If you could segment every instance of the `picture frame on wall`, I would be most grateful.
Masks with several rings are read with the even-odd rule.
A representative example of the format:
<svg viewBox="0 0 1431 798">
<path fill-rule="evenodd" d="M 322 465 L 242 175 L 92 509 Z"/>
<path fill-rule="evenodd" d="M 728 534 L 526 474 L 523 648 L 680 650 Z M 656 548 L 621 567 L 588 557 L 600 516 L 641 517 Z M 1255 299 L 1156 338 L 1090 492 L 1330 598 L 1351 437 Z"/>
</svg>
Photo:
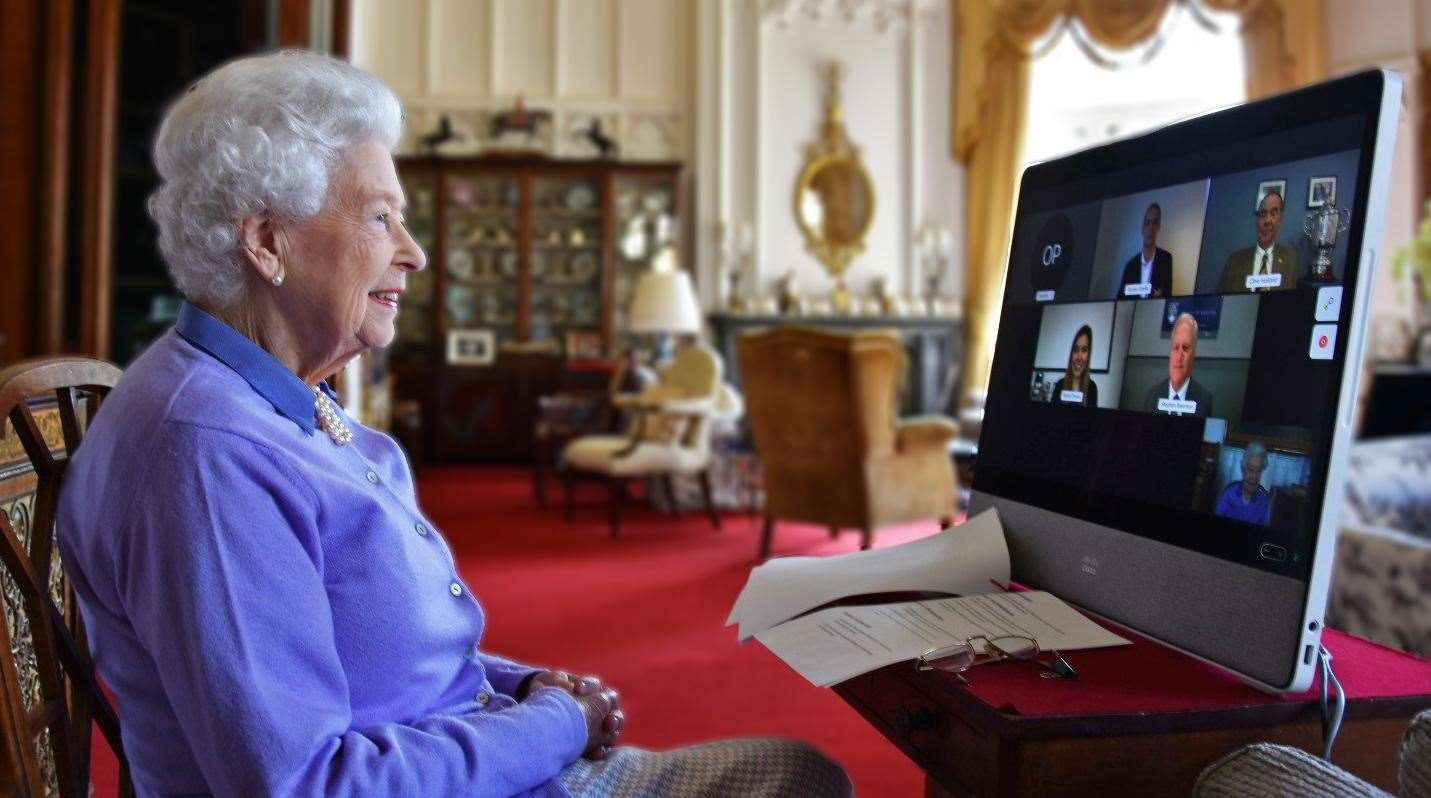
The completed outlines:
<svg viewBox="0 0 1431 798">
<path fill-rule="evenodd" d="M 448 331 L 446 359 L 449 364 L 458 365 L 492 365 L 496 359 L 496 341 L 494 331 L 489 329 L 461 329 Z"/>
<path fill-rule="evenodd" d="M 1318 208 L 1335 203 L 1337 180 L 1336 176 L 1327 176 L 1323 177 L 1312 177 L 1309 182 L 1307 208 Z"/>
<path fill-rule="evenodd" d="M 565 335 L 565 350 L 567 358 L 573 360 L 587 360 L 600 359 L 603 355 L 602 335 L 597 331 L 591 330 L 568 330 Z"/>
<path fill-rule="evenodd" d="M 1254 212 L 1260 209 L 1262 201 L 1268 193 L 1275 192 L 1281 197 L 1285 206 L 1287 194 L 1286 193 L 1287 181 L 1284 179 L 1270 180 L 1263 181 L 1258 184 L 1257 196 L 1253 208 Z"/>
</svg>

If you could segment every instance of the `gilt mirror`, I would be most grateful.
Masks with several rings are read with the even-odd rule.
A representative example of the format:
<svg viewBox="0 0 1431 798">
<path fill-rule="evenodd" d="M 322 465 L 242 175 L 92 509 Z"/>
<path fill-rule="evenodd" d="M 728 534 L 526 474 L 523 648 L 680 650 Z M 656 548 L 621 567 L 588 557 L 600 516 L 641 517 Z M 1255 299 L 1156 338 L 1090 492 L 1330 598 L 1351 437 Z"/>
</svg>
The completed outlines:
<svg viewBox="0 0 1431 798">
<path fill-rule="evenodd" d="M 837 281 L 836 296 L 843 293 L 843 275 L 854 257 L 861 253 L 875 214 L 875 193 L 871 179 L 862 162 L 857 148 L 850 141 L 843 126 L 840 85 L 843 70 L 838 62 L 828 66 L 828 94 L 820 139 L 807 147 L 806 160 L 797 180 L 794 195 L 794 214 L 808 249 Z"/>
</svg>

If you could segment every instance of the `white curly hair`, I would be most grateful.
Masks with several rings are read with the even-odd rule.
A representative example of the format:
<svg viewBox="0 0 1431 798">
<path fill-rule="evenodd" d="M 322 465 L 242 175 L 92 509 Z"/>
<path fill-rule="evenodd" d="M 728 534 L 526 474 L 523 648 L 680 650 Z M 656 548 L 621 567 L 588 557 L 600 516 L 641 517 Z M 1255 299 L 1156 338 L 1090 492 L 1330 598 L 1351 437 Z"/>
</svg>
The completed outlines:
<svg viewBox="0 0 1431 798">
<path fill-rule="evenodd" d="M 1268 465 L 1268 450 L 1265 444 L 1257 440 L 1252 440 L 1246 445 L 1243 460 L 1243 464 L 1254 458 L 1260 458 L 1264 468 Z"/>
<path fill-rule="evenodd" d="M 403 122 L 401 105 L 393 91 L 374 75 L 345 62 L 311 52 L 290 50 L 234 60 L 201 77 L 168 107 L 154 143 L 154 160 L 161 182 L 148 201 L 149 212 L 158 227 L 160 249 L 177 288 L 189 300 L 216 308 L 228 308 L 244 299 L 244 265 L 237 224 L 242 217 L 263 213 L 288 221 L 301 221 L 315 216 L 323 207 L 333 170 L 348 146 L 375 140 L 392 152 L 398 142 Z"/>
</svg>

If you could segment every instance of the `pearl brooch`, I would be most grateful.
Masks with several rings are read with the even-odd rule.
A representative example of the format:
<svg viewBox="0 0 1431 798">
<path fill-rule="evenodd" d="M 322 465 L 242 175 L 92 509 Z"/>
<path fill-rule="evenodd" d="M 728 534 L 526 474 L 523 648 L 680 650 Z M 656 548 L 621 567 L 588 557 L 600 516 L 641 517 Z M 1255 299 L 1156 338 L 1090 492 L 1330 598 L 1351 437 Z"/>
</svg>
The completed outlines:
<svg viewBox="0 0 1431 798">
<path fill-rule="evenodd" d="M 339 446 L 351 443 L 354 434 L 344 421 L 332 401 L 320 388 L 316 386 L 312 389 L 315 395 L 315 407 L 318 419 L 318 424 L 328 435 L 334 444 Z"/>
</svg>

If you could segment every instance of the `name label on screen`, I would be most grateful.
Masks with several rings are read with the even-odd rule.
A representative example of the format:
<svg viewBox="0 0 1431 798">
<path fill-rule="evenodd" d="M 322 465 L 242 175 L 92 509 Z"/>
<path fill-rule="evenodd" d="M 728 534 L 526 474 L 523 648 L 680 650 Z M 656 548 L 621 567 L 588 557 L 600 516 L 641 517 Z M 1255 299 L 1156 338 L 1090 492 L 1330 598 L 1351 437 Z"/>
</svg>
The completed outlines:
<svg viewBox="0 0 1431 798">
<path fill-rule="evenodd" d="M 1142 298 L 1146 298 L 1151 295 L 1152 291 L 1151 283 L 1147 282 L 1142 283 L 1128 284 L 1124 286 L 1124 296 L 1136 296 Z"/>
<path fill-rule="evenodd" d="M 1060 394 L 1061 401 L 1067 403 L 1082 403 L 1084 399 L 1084 394 L 1082 391 L 1070 390 L 1062 390 Z"/>
<path fill-rule="evenodd" d="M 1281 287 L 1282 281 L 1282 273 L 1271 273 L 1269 274 L 1253 275 L 1247 276 L 1245 284 L 1247 289 L 1252 290 Z"/>
<path fill-rule="evenodd" d="M 1182 414 L 1195 414 L 1197 409 L 1197 403 L 1192 400 L 1183 400 L 1163 398 L 1158 401 L 1157 406 L 1158 410 L 1165 413 Z"/>
<path fill-rule="evenodd" d="M 1038 302 L 1052 301 L 1055 297 L 1055 290 L 1040 290 L 1035 293 L 1035 301 Z"/>
</svg>

